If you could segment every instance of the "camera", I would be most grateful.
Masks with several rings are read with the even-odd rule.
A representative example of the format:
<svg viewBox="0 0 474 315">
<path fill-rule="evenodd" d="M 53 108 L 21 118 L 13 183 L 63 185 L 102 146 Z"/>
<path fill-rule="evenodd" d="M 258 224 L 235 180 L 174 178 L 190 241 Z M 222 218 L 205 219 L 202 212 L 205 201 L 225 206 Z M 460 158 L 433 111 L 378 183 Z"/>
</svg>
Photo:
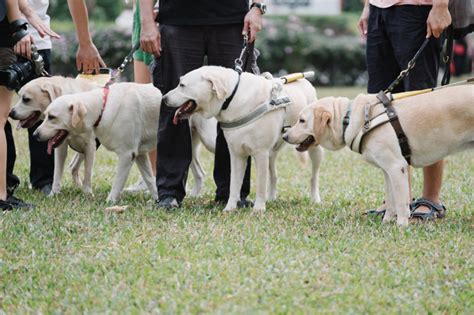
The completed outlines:
<svg viewBox="0 0 474 315">
<path fill-rule="evenodd" d="M 39 76 L 43 76 L 47 74 L 44 68 L 44 61 L 41 55 L 37 51 L 36 47 L 33 44 L 32 47 L 31 60 L 22 57 L 18 57 L 16 62 L 12 64 L 5 69 L 0 71 L 0 85 L 4 86 L 10 90 L 19 90 L 22 86 L 32 75 Z"/>
</svg>

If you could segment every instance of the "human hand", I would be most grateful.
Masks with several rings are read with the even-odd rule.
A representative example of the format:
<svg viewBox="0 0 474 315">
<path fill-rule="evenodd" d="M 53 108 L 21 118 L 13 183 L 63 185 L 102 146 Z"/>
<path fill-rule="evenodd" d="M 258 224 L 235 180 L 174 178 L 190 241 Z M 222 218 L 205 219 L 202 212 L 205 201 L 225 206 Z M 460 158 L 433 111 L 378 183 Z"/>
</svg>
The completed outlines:
<svg viewBox="0 0 474 315">
<path fill-rule="evenodd" d="M 53 38 L 60 39 L 60 35 L 59 35 L 55 32 L 46 24 L 41 20 L 37 14 L 33 12 L 34 13 L 29 16 L 27 16 L 27 19 L 30 24 L 38 31 L 38 33 L 42 38 L 48 35 L 49 36 Z"/>
<path fill-rule="evenodd" d="M 77 70 L 89 74 L 94 72 L 99 75 L 99 69 L 102 67 L 106 67 L 106 65 L 102 59 L 97 49 L 94 44 L 91 42 L 86 44 L 79 44 L 78 50 L 76 56 L 76 64 Z"/>
<path fill-rule="evenodd" d="M 14 53 L 28 59 L 31 59 L 31 46 L 33 43 L 33 38 L 28 33 L 27 35 L 20 39 L 14 46 Z"/>
<path fill-rule="evenodd" d="M 141 34 L 140 39 L 140 48 L 144 51 L 152 54 L 159 57 L 161 53 L 161 38 L 159 30 L 155 23 L 148 23 L 142 24 Z"/>
<path fill-rule="evenodd" d="M 428 38 L 432 36 L 439 38 L 443 31 L 451 24 L 452 20 L 451 16 L 449 12 L 447 4 L 442 5 L 434 5 L 430 11 L 427 21 L 427 33 L 426 37 Z"/>
<path fill-rule="evenodd" d="M 369 12 L 370 14 L 369 6 L 366 4 L 364 7 L 358 22 L 358 28 L 362 37 L 366 39 L 367 37 L 368 24 Z"/>
<path fill-rule="evenodd" d="M 262 14 L 259 8 L 254 7 L 247 13 L 244 19 L 244 26 L 242 31 L 242 35 L 245 35 L 250 34 L 249 39 L 249 43 L 254 42 L 256 38 L 256 34 L 262 29 Z"/>
</svg>

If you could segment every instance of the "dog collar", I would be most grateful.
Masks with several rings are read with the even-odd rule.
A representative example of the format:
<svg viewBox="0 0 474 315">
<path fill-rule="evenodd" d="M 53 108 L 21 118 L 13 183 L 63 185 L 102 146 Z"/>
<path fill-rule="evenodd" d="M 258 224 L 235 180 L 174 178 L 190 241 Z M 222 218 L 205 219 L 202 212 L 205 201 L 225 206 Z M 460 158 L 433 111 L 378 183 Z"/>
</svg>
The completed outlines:
<svg viewBox="0 0 474 315">
<path fill-rule="evenodd" d="M 103 89 L 103 102 L 100 114 L 97 120 L 94 124 L 94 128 L 96 128 L 99 124 L 103 115 L 103 113 L 105 109 L 108 97 L 109 91 L 109 85 L 106 85 Z"/>
<path fill-rule="evenodd" d="M 239 86 L 240 82 L 240 74 L 241 73 L 237 72 L 238 76 L 238 80 L 230 96 L 226 99 L 221 108 L 221 110 L 226 110 L 230 104 L 234 97 Z"/>
</svg>

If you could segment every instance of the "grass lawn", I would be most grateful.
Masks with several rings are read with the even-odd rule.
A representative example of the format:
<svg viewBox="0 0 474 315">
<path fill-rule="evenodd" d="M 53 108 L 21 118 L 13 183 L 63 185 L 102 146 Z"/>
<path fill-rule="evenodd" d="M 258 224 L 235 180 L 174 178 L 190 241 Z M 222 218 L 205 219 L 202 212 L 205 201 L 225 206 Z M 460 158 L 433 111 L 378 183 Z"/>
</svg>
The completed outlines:
<svg viewBox="0 0 474 315">
<path fill-rule="evenodd" d="M 442 198 L 448 209 L 448 217 L 440 222 L 425 224 L 415 223 L 404 229 L 362 216 L 363 210 L 379 205 L 383 198 L 383 177 L 381 172 L 363 161 L 358 155 L 347 150 L 326 153 L 321 172 L 321 204 L 312 204 L 309 199 L 309 166 L 301 166 L 288 146 L 283 150 L 278 161 L 279 179 L 279 196 L 277 201 L 269 203 L 265 215 L 255 217 L 248 208 L 233 214 L 222 214 L 222 207 L 213 205 L 212 156 L 203 150 L 202 159 L 208 173 L 204 195 L 198 198 L 187 198 L 182 209 L 172 213 L 154 210 L 153 203 L 146 194 L 124 195 L 121 204 L 131 205 L 123 214 L 105 213 L 105 202 L 114 174 L 115 156 L 100 148 L 95 166 L 94 198 L 85 196 L 72 183 L 70 173 L 66 171 L 62 195 L 50 199 L 28 189 L 28 157 L 25 131 L 16 132 L 18 159 L 15 172 L 23 179 L 17 195 L 37 205 L 34 211 L 0 212 L 0 313 L 216 313 L 406 313 L 474 314 L 473 220 L 474 208 L 474 154 L 472 150 L 447 158 Z M 336 95 L 354 96 L 358 89 L 319 89 L 319 96 Z M 419 169 L 413 175 L 414 196 L 420 196 L 422 175 Z M 134 167 L 129 184 L 139 177 Z"/>
</svg>

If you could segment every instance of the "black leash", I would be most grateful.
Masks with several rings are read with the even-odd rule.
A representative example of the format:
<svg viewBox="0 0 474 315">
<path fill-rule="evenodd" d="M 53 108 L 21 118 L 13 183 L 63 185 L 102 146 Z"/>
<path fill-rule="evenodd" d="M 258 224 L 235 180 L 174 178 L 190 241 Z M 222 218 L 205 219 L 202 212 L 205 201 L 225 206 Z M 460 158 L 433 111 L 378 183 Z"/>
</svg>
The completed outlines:
<svg viewBox="0 0 474 315">
<path fill-rule="evenodd" d="M 140 47 L 140 42 L 137 42 L 132 48 L 122 62 L 120 66 L 113 70 L 112 71 L 111 78 L 107 84 L 109 85 L 113 83 L 123 72 L 128 63 L 132 62 L 133 60 L 133 55 Z"/>
<path fill-rule="evenodd" d="M 391 93 L 409 73 L 415 66 L 417 60 L 421 54 L 421 53 L 430 41 L 430 38 L 426 38 L 421 46 L 418 50 L 415 55 L 408 63 L 408 65 L 406 69 L 402 70 L 398 76 L 389 86 L 384 92 L 385 93 Z"/>
</svg>

